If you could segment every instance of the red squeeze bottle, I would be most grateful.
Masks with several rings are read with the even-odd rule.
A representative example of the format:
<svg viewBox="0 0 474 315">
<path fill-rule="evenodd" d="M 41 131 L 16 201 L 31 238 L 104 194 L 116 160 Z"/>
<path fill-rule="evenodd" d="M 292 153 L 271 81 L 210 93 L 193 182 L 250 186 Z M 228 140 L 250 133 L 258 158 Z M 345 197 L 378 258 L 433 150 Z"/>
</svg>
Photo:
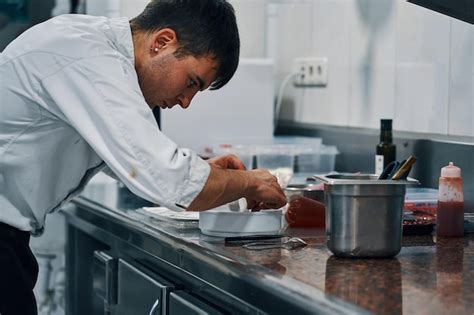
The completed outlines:
<svg viewBox="0 0 474 315">
<path fill-rule="evenodd" d="M 441 176 L 439 179 L 438 204 L 437 217 L 437 236 L 447 236 L 456 237 L 463 236 L 464 232 L 464 213 L 463 186 L 461 176 L 461 168 L 456 167 L 451 161 L 448 166 L 443 167 L 441 170 Z"/>
</svg>

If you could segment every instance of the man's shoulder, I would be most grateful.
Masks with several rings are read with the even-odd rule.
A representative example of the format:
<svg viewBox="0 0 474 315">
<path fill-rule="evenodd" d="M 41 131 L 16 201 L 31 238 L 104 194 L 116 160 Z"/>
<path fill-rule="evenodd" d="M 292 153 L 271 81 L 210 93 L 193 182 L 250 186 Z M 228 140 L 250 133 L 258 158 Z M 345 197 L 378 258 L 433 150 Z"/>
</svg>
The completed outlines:
<svg viewBox="0 0 474 315">
<path fill-rule="evenodd" d="M 37 30 L 39 37 L 45 37 L 43 41 L 37 43 L 37 49 L 64 55 L 76 59 L 107 53 L 112 47 L 107 36 L 108 19 L 104 17 L 98 17 L 83 15 L 62 15 L 49 20 Z"/>
<path fill-rule="evenodd" d="M 102 54 L 106 54 L 113 50 L 109 33 L 109 19 L 105 17 L 98 17 L 83 15 L 62 15 L 50 19 L 29 29 L 20 36 L 7 48 L 5 52 L 13 57 L 25 54 L 39 53 L 42 54 L 53 54 L 72 59 L 80 59 Z"/>
<path fill-rule="evenodd" d="M 0 70 L 12 68 L 18 78 L 28 77 L 30 82 L 41 82 L 63 71 L 70 71 L 77 74 L 92 74 L 97 78 L 104 76 L 121 77 L 125 74 L 134 74 L 133 51 L 133 44 L 127 18 L 113 19 L 81 15 L 64 15 L 51 19 L 28 30 L 10 44 L 4 51 L 0 59 Z M 128 37 L 118 36 L 128 31 Z M 25 76 L 17 74 L 25 72 Z M 126 76 L 128 80 L 134 76 Z"/>
</svg>

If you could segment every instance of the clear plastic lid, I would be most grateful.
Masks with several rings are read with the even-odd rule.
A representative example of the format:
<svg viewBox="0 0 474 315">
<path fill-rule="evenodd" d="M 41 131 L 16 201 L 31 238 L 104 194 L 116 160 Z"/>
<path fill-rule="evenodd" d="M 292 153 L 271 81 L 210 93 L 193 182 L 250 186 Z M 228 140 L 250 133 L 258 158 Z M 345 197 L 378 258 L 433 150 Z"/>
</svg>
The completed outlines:
<svg viewBox="0 0 474 315">
<path fill-rule="evenodd" d="M 255 146 L 249 145 L 238 145 L 224 144 L 216 147 L 212 150 L 215 155 L 234 154 L 238 156 L 245 155 L 254 155 L 256 151 L 256 150 Z"/>
<path fill-rule="evenodd" d="M 340 153 L 337 148 L 336 146 L 331 146 L 323 145 L 321 148 L 321 154 L 334 155 L 336 155 Z"/>
<path fill-rule="evenodd" d="M 292 136 L 279 136 L 272 139 L 264 139 L 259 143 L 235 143 L 221 144 L 210 149 L 213 155 L 219 155 L 233 153 L 239 156 L 242 155 L 290 155 L 313 154 L 338 154 L 339 152 L 335 146 L 330 146 L 322 145 L 322 138 Z"/>
<path fill-rule="evenodd" d="M 461 169 L 458 167 L 454 166 L 453 162 L 449 162 L 449 165 L 442 168 L 441 171 L 441 177 L 461 177 Z"/>
<path fill-rule="evenodd" d="M 303 144 L 311 146 L 318 147 L 322 145 L 322 138 L 315 137 L 293 136 L 275 136 L 273 139 L 273 143 L 276 144 Z"/>
<path fill-rule="evenodd" d="M 406 191 L 405 200 L 414 202 L 417 201 L 430 201 L 437 202 L 438 198 L 438 189 L 428 188 L 421 188 L 418 187 L 414 188 L 407 188 Z"/>
</svg>

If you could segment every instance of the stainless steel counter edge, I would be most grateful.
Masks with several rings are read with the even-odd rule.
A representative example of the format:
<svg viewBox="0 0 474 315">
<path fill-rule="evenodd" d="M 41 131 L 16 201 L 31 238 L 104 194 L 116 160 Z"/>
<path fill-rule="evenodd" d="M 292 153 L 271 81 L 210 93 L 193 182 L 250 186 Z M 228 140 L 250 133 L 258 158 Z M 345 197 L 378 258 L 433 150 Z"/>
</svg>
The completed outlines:
<svg viewBox="0 0 474 315">
<path fill-rule="evenodd" d="M 201 241 L 196 244 L 182 237 L 177 237 L 158 226 L 152 226 L 144 222 L 139 221 L 117 210 L 111 209 L 83 197 L 79 197 L 73 200 L 74 207 L 65 207 L 62 211 L 69 224 L 102 241 L 112 241 L 117 238 L 132 245 L 139 251 L 143 251 L 157 259 L 161 260 L 203 280 L 215 288 L 229 293 L 235 297 L 266 312 L 271 312 L 280 303 L 289 304 L 301 314 L 368 314 L 369 312 L 334 297 L 328 295 L 317 289 L 286 276 L 279 276 L 268 269 L 254 263 L 250 263 L 241 257 L 236 257 L 207 242 Z M 274 298 L 271 306 L 261 297 L 261 292 Z M 166 251 L 162 250 L 163 245 L 175 249 Z"/>
</svg>

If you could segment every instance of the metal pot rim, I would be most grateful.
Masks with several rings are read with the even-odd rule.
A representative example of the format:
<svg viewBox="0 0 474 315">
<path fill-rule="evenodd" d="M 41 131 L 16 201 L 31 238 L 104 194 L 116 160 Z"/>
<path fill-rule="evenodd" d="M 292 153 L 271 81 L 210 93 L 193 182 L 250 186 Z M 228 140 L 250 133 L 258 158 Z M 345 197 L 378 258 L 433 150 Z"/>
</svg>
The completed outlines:
<svg viewBox="0 0 474 315">
<path fill-rule="evenodd" d="M 320 180 L 325 184 L 330 185 L 419 185 L 419 181 L 410 177 L 405 180 L 379 180 L 378 175 L 374 174 L 364 174 L 342 173 L 336 173 L 338 174 L 318 175 L 314 175 L 313 178 Z"/>
</svg>

